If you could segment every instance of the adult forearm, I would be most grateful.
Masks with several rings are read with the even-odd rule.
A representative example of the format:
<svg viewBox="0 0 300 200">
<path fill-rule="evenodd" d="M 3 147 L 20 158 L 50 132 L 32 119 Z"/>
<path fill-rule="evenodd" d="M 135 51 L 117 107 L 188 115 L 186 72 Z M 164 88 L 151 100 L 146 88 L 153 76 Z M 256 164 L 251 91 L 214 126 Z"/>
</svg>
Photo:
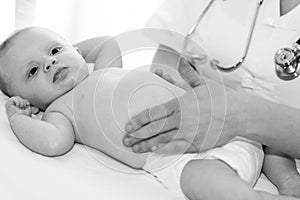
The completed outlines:
<svg viewBox="0 0 300 200">
<path fill-rule="evenodd" d="M 214 116 L 212 116 L 212 121 L 204 139 L 200 140 L 202 144 L 202 151 L 212 147 L 224 145 L 227 142 L 237 136 L 244 137 L 258 142 L 290 155 L 296 158 L 300 158 L 300 110 L 288 106 L 273 102 L 242 92 L 234 92 L 226 91 L 226 100 L 224 113 L 224 122 L 220 128 L 215 128 L 218 123 L 214 123 Z M 200 125 L 198 130 L 202 131 L 206 129 Z M 217 110 L 221 110 L 223 108 L 214 106 Z M 217 114 L 221 120 L 222 115 Z M 214 129 L 214 131 L 209 131 Z"/>
<path fill-rule="evenodd" d="M 244 137 L 254 140 L 295 157 L 300 159 L 300 110 L 284 105 L 276 103 L 249 95 L 244 95 L 244 105 L 247 109 L 247 127 L 245 132 L 242 132 Z"/>
<path fill-rule="evenodd" d="M 273 102 L 242 92 L 237 92 L 223 86 L 213 81 L 207 81 L 206 86 L 199 86 L 188 92 L 179 98 L 172 100 L 152 109 L 150 118 L 149 116 L 149 110 L 140 113 L 132 119 L 133 123 L 128 124 L 127 132 L 129 133 L 124 140 L 124 145 L 133 147 L 134 152 L 145 152 L 150 150 L 161 143 L 170 143 L 168 149 L 178 149 L 190 152 L 204 151 L 212 148 L 216 146 L 222 146 L 235 137 L 239 136 L 253 140 L 266 145 L 297 158 L 300 158 L 300 110 Z M 193 144 L 187 150 L 186 143 Z"/>
</svg>

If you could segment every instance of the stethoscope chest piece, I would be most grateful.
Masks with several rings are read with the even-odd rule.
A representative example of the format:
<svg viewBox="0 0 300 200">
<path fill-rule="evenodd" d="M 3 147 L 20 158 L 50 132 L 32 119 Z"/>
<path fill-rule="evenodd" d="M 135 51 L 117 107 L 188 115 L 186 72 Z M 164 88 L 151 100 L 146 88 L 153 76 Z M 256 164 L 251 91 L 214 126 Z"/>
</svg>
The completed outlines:
<svg viewBox="0 0 300 200">
<path fill-rule="evenodd" d="M 280 79 L 288 81 L 288 80 L 292 80 L 299 76 L 300 72 L 300 50 L 299 45 L 298 43 L 294 43 L 293 48 L 282 48 L 278 50 L 275 54 L 274 58 L 275 68 L 276 74 Z"/>
</svg>

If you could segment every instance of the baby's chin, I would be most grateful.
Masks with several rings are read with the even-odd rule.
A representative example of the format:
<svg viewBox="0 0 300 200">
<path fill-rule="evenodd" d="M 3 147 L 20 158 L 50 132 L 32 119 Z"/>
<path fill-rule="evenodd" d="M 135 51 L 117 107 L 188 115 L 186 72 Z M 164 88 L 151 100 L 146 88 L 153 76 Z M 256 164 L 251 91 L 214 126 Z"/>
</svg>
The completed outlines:
<svg viewBox="0 0 300 200">
<path fill-rule="evenodd" d="M 88 69 L 83 69 L 83 71 L 82 69 L 80 73 L 77 73 L 79 74 L 75 77 L 74 84 L 75 82 L 75 86 L 81 82 L 86 78 L 90 75 L 89 74 Z"/>
<path fill-rule="evenodd" d="M 80 83 L 87 77 L 88 77 L 88 74 L 84 75 L 83 73 L 81 76 L 75 76 L 70 78 L 66 81 L 64 82 L 62 87 L 66 90 L 68 90 L 64 92 L 66 92 L 73 89 L 74 88 Z"/>
<path fill-rule="evenodd" d="M 87 77 L 89 76 L 89 72 L 87 67 L 82 67 L 77 73 L 73 74 L 71 74 L 71 76 L 67 82 L 67 83 L 69 87 L 73 87 L 73 88 L 81 82 Z"/>
</svg>

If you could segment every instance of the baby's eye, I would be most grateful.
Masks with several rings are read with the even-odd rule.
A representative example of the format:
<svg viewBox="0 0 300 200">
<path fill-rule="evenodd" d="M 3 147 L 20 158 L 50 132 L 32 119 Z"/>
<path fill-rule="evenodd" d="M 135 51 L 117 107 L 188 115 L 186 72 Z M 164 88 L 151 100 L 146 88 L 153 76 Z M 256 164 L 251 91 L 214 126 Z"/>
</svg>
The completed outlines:
<svg viewBox="0 0 300 200">
<path fill-rule="evenodd" d="M 35 76 L 38 71 L 38 66 L 35 66 L 31 68 L 28 73 L 28 78 L 30 78 L 34 76 L 34 74 Z"/>
<path fill-rule="evenodd" d="M 57 46 L 53 47 L 50 51 L 50 54 L 51 56 L 56 55 L 56 54 L 61 52 L 63 49 L 63 47 L 61 46 Z"/>
</svg>

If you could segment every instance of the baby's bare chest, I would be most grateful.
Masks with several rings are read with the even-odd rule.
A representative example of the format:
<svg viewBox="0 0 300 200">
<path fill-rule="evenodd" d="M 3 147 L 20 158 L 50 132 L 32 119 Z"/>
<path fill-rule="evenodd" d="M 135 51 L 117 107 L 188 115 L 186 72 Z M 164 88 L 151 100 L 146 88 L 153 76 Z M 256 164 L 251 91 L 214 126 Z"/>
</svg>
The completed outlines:
<svg viewBox="0 0 300 200">
<path fill-rule="evenodd" d="M 124 128 L 126 123 L 132 116 L 145 109 L 179 96 L 183 94 L 184 91 L 172 85 L 153 74 L 149 72 L 135 71 L 130 71 L 122 69 L 109 69 L 94 72 L 75 88 L 64 97 L 64 102 L 71 110 L 68 117 L 72 122 L 76 132 L 76 136 L 87 143 L 91 143 L 99 137 L 99 135 L 103 135 L 106 137 L 120 137 L 120 134 L 124 134 Z"/>
<path fill-rule="evenodd" d="M 129 71 L 121 69 L 109 69 L 95 72 L 78 85 L 71 91 L 58 100 L 59 104 L 67 108 L 65 114 L 72 122 L 76 137 L 76 141 L 101 151 L 117 159 L 118 160 L 136 168 L 142 167 L 146 160 L 147 154 L 134 154 L 131 149 L 123 146 L 122 139 L 125 133 L 124 128 L 126 123 L 131 117 L 145 109 L 179 96 L 183 94 L 183 90 L 174 86 L 149 72 L 135 71 Z"/>
</svg>

